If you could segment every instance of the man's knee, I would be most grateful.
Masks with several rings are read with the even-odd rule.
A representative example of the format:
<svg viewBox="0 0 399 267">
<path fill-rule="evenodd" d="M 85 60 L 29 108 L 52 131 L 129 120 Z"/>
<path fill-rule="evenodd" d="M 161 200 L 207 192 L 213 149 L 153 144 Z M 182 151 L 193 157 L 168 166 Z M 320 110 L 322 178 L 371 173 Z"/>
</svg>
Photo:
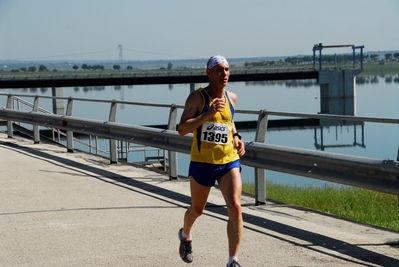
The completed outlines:
<svg viewBox="0 0 399 267">
<path fill-rule="evenodd" d="M 194 207 L 192 206 L 190 207 L 192 215 L 197 218 L 197 217 L 201 216 L 204 212 L 204 209 L 202 208 Z"/>
<path fill-rule="evenodd" d="M 235 219 L 237 219 L 241 217 L 241 214 L 242 210 L 240 202 L 234 202 L 228 209 L 228 213 L 230 218 Z"/>
</svg>

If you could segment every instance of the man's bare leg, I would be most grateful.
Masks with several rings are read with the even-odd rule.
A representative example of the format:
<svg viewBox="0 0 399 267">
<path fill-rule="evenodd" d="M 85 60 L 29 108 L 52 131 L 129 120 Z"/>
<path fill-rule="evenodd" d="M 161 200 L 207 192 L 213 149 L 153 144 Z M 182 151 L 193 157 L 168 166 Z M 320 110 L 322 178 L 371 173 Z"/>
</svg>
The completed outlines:
<svg viewBox="0 0 399 267">
<path fill-rule="evenodd" d="M 206 187 L 199 184 L 191 177 L 190 178 L 191 203 L 191 205 L 185 213 L 184 217 L 184 221 L 183 230 L 188 236 L 191 232 L 192 227 L 196 219 L 203 214 L 205 208 L 209 193 L 211 189 L 210 187 Z"/>
<path fill-rule="evenodd" d="M 242 236 L 243 228 L 243 221 L 242 216 L 241 201 L 242 183 L 239 168 L 234 168 L 232 170 L 219 180 L 219 187 L 221 191 L 226 202 L 229 217 L 227 227 L 227 231 L 229 246 L 229 256 L 233 256 L 237 257 L 240 248 Z"/>
</svg>

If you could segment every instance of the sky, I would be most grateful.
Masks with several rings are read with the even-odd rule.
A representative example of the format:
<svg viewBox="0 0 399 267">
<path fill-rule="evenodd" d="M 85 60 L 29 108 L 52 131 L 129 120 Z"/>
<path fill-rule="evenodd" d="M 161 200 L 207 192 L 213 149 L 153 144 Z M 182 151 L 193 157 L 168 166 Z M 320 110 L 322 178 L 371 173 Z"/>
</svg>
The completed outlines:
<svg viewBox="0 0 399 267">
<path fill-rule="evenodd" d="M 218 54 L 230 58 L 312 55 L 313 44 L 365 46 L 364 51 L 378 51 L 399 50 L 399 0 L 393 0 L 0 0 L 0 61 L 13 60 L 42 61 L 55 60 L 119 60 L 120 53 L 123 60 L 146 60 L 205 59 Z M 352 53 L 352 48 L 323 49 L 323 54 Z M 117 47 L 122 44 L 122 51 Z"/>
</svg>

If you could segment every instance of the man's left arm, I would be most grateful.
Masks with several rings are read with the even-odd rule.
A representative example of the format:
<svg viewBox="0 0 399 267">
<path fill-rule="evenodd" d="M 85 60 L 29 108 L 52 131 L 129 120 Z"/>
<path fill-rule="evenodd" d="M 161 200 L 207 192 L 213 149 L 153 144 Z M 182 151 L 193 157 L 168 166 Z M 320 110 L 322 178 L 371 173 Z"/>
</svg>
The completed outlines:
<svg viewBox="0 0 399 267">
<path fill-rule="evenodd" d="M 244 155 L 245 153 L 245 145 L 243 141 L 241 139 L 241 135 L 239 135 L 235 126 L 235 124 L 233 120 L 233 125 L 232 129 L 233 139 L 234 146 L 237 150 L 238 154 L 240 157 Z"/>
</svg>

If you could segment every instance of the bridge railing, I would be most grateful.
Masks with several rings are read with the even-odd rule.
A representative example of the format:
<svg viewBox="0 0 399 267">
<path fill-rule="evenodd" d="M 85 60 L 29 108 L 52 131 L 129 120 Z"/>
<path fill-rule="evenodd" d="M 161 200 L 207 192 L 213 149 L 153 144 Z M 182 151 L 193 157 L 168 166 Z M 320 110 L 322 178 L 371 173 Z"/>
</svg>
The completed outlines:
<svg viewBox="0 0 399 267">
<path fill-rule="evenodd" d="M 82 134 L 104 138 L 110 140 L 110 163 L 118 162 L 116 141 L 162 149 L 168 151 L 169 175 L 171 179 L 177 178 L 177 162 L 176 153 L 190 154 L 192 134 L 180 137 L 176 130 L 178 109 L 182 109 L 184 106 L 128 102 L 124 101 L 111 101 L 68 98 L 60 98 L 68 101 L 65 115 L 58 115 L 49 113 L 39 108 L 39 98 L 59 98 L 61 97 L 30 96 L 34 98 L 32 110 L 22 110 L 12 103 L 19 97 L 15 95 L 7 95 L 7 102 L 5 107 L 0 107 L 0 120 L 6 120 L 8 137 L 13 138 L 13 127 L 15 122 L 33 125 L 33 134 L 35 142 L 40 142 L 39 126 L 44 127 L 49 127 L 66 133 L 67 149 L 73 151 L 74 147 L 73 142 L 74 134 Z M 292 113 L 263 110 L 237 110 L 236 113 L 258 115 L 258 122 L 254 141 L 244 140 L 246 147 L 246 154 L 241 160 L 242 164 L 255 168 L 255 198 L 256 204 L 262 204 L 266 202 L 266 186 L 265 169 L 363 188 L 391 194 L 399 196 L 399 162 L 393 160 L 369 158 L 275 145 L 265 143 L 268 116 L 274 115 L 279 116 L 326 119 L 399 124 L 399 119 L 359 117 L 334 115 Z M 116 122 L 116 113 L 118 104 L 147 106 L 169 109 L 169 117 L 166 129 L 155 128 Z M 92 119 L 72 116 L 72 110 L 74 101 L 103 102 L 110 104 L 109 118 L 105 120 Z"/>
</svg>

